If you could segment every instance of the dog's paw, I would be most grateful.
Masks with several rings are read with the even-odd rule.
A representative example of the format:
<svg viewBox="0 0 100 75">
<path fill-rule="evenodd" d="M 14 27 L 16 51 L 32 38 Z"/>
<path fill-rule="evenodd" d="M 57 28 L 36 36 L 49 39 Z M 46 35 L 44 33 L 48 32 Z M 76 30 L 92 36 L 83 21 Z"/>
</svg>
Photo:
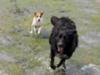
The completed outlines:
<svg viewBox="0 0 100 75">
<path fill-rule="evenodd" d="M 31 34 L 34 32 L 32 31 L 28 32 Z"/>
<path fill-rule="evenodd" d="M 50 66 L 54 71 L 56 68 L 56 66 L 52 65 Z"/>
</svg>

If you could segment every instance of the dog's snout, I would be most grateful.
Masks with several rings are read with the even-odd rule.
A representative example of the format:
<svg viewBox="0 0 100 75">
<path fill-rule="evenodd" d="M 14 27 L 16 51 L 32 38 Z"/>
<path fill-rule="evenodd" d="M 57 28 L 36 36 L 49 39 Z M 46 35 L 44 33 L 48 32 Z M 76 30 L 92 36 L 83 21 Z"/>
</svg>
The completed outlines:
<svg viewBox="0 0 100 75">
<path fill-rule="evenodd" d="M 58 45 L 60 47 L 64 46 L 63 45 L 62 42 L 59 42 Z"/>
<path fill-rule="evenodd" d="M 57 46 L 61 47 L 64 45 L 60 44 Z"/>
<path fill-rule="evenodd" d="M 38 22 L 40 22 L 40 19 L 38 19 Z"/>
</svg>

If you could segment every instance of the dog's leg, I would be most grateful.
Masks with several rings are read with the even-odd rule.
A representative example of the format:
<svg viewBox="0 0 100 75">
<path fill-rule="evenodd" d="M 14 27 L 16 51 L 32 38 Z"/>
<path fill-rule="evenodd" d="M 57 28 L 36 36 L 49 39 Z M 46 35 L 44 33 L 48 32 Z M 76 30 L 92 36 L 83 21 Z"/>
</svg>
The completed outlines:
<svg viewBox="0 0 100 75">
<path fill-rule="evenodd" d="M 42 27 L 39 28 L 37 33 L 40 34 Z"/>
<path fill-rule="evenodd" d="M 37 30 L 35 27 L 33 29 L 34 31 L 35 36 L 37 34 Z"/>
<path fill-rule="evenodd" d="M 63 68 L 66 69 L 66 66 L 64 61 L 63 64 Z"/>
<path fill-rule="evenodd" d="M 54 60 L 55 54 L 52 49 L 51 52 L 51 58 L 50 67 L 53 69 L 57 68 L 56 67 L 54 64 Z"/>
<path fill-rule="evenodd" d="M 33 32 L 32 25 L 30 28 L 30 34 L 34 33 Z"/>
<path fill-rule="evenodd" d="M 32 24 L 30 27 L 30 34 L 34 33 L 33 32 L 34 26 Z"/>
<path fill-rule="evenodd" d="M 62 60 L 61 58 L 61 60 L 57 66 L 58 67 L 60 67 L 65 61 L 64 57 Z"/>
</svg>

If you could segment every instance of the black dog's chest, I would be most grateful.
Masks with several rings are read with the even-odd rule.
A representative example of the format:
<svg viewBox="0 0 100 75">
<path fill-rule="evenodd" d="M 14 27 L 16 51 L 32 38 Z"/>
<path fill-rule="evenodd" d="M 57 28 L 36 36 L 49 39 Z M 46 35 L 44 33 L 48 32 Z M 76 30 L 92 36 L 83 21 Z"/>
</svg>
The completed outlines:
<svg viewBox="0 0 100 75">
<path fill-rule="evenodd" d="M 56 56 L 62 59 L 62 58 L 67 59 L 69 57 L 65 54 L 56 53 Z"/>
</svg>

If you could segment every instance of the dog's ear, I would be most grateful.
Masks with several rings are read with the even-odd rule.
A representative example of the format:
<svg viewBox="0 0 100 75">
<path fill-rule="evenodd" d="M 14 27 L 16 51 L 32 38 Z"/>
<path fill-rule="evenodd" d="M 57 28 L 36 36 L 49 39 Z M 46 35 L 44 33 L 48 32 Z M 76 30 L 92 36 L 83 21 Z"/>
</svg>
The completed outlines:
<svg viewBox="0 0 100 75">
<path fill-rule="evenodd" d="M 41 12 L 41 16 L 43 16 L 44 12 L 42 10 Z"/>
<path fill-rule="evenodd" d="M 51 19 L 51 23 L 55 26 L 56 26 L 59 20 L 59 18 L 55 16 L 52 16 Z"/>
<path fill-rule="evenodd" d="M 38 12 L 34 12 L 33 15 L 36 16 L 36 13 Z"/>
</svg>

